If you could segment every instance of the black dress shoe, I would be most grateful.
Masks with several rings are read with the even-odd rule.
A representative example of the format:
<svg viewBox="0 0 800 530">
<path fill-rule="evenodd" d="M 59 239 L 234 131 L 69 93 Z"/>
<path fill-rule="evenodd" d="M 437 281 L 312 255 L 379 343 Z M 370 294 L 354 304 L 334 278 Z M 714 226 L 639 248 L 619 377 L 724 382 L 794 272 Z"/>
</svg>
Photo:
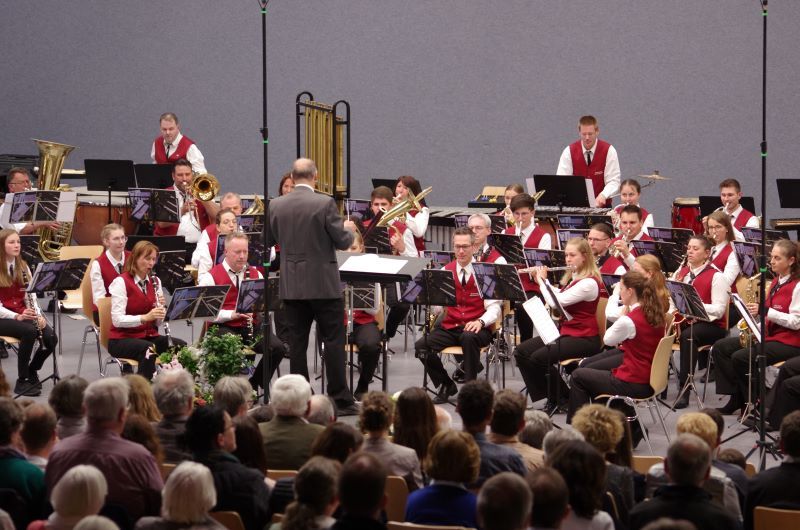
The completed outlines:
<svg viewBox="0 0 800 530">
<path fill-rule="evenodd" d="M 758 419 L 754 416 L 750 416 L 742 422 L 742 425 L 748 428 L 753 429 L 757 428 L 758 424 Z M 764 425 L 765 432 L 772 432 L 780 429 L 773 427 L 769 421 L 765 420 Z"/>
<path fill-rule="evenodd" d="M 39 379 L 38 376 L 37 372 L 33 371 L 31 371 L 27 380 L 29 384 L 34 385 L 37 389 L 41 390 L 42 388 L 42 384 Z"/>
<path fill-rule="evenodd" d="M 27 397 L 36 397 L 41 395 L 41 390 L 38 388 L 27 379 L 17 379 L 14 389 L 14 394 Z"/>
<path fill-rule="evenodd" d="M 439 391 L 433 400 L 433 404 L 444 404 L 449 403 L 449 398 L 457 394 L 458 390 L 457 386 L 453 381 L 445 383 L 440 387 Z"/>
<path fill-rule="evenodd" d="M 356 403 L 352 403 L 345 406 L 337 407 L 337 417 L 350 416 L 354 416 L 359 414 L 361 409 Z"/>
<path fill-rule="evenodd" d="M 452 377 L 455 382 L 461 384 L 466 382 L 465 373 L 462 367 L 463 366 L 459 366 L 454 372 Z M 479 364 L 477 374 L 480 374 L 484 369 L 484 365 L 480 361 Z"/>
<path fill-rule="evenodd" d="M 673 408 L 677 410 L 678 409 L 684 409 L 688 407 L 689 403 L 689 396 L 688 392 L 682 395 L 679 400 L 675 403 Z"/>
<path fill-rule="evenodd" d="M 719 412 L 724 415 L 731 415 L 740 412 L 742 408 L 742 406 L 738 399 L 731 397 L 727 404 L 722 407 L 715 409 Z"/>
</svg>

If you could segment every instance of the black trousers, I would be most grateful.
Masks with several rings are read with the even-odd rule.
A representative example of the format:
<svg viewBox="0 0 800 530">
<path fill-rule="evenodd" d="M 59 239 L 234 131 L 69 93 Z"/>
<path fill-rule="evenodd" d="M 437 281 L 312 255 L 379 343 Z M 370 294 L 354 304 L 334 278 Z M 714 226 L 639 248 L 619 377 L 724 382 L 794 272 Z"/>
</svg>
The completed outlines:
<svg viewBox="0 0 800 530">
<path fill-rule="evenodd" d="M 727 335 L 728 330 L 720 327 L 714 323 L 704 322 L 696 322 L 693 326 L 685 325 L 681 331 L 680 340 L 680 354 L 679 387 L 683 387 L 688 377 L 688 375 L 697 366 L 698 354 L 697 349 L 702 346 L 712 345 Z"/>
<path fill-rule="evenodd" d="M 752 387 L 755 397 L 758 387 L 758 381 L 756 377 L 756 358 L 759 352 L 759 345 L 755 343 L 751 351 L 746 348 L 741 348 L 738 337 L 730 337 L 716 342 L 712 348 L 717 373 L 716 390 L 718 394 L 730 394 L 735 404 L 744 404 L 748 394 L 748 374 L 752 373 Z M 800 349 L 775 341 L 767 341 L 764 345 L 767 366 L 782 361 L 786 361 L 800 356 Z"/>
<path fill-rule="evenodd" d="M 169 349 L 169 339 L 165 336 L 159 335 L 146 338 L 135 338 L 109 339 L 108 351 L 114 357 L 131 359 L 135 360 L 139 363 L 137 373 L 150 380 L 155 372 L 155 363 L 157 355 L 152 355 L 145 357 L 148 351 L 152 346 L 158 355 Z M 187 344 L 180 339 L 173 339 L 173 343 L 179 347 Z"/>
<path fill-rule="evenodd" d="M 290 373 L 303 375 L 309 380 L 307 353 L 310 328 L 313 321 L 317 322 L 317 335 L 324 348 L 324 359 L 328 385 L 327 392 L 339 407 L 347 407 L 355 402 L 346 384 L 345 355 L 345 346 L 346 332 L 343 319 L 344 311 L 344 301 L 341 297 L 333 299 L 283 300 L 289 325 Z"/>
<path fill-rule="evenodd" d="M 424 336 L 415 342 L 415 350 L 418 356 L 423 363 L 434 386 L 438 387 L 444 384 L 455 384 L 443 366 L 440 356 L 435 354 L 448 346 L 460 346 L 463 351 L 463 370 L 467 381 L 476 379 L 480 360 L 480 349 L 490 343 L 492 335 L 491 331 L 487 329 L 482 329 L 477 333 L 465 332 L 463 326 L 450 329 L 445 329 L 441 327 L 437 327 L 428 334 L 427 338 Z"/>
<path fill-rule="evenodd" d="M 385 330 L 386 336 L 390 339 L 394 337 L 401 323 L 404 321 L 410 310 L 411 304 L 403 302 L 397 302 L 394 304 L 390 304 L 386 319 Z"/>
<path fill-rule="evenodd" d="M 611 370 L 618 367 L 622 364 L 623 356 L 623 352 L 620 350 L 615 348 L 602 351 L 592 356 L 582 360 L 579 367 L 592 368 L 600 370 Z"/>
<path fill-rule="evenodd" d="M 523 342 L 515 349 L 514 354 L 518 366 L 532 401 L 537 401 L 545 397 L 555 401 L 558 384 L 563 386 L 557 391 L 566 390 L 554 364 L 559 361 L 572 358 L 592 356 L 601 350 L 601 342 L 598 336 L 584 337 L 563 336 L 546 346 L 540 337 L 536 337 Z M 550 374 L 550 386 L 548 395 L 547 375 Z"/>
<path fill-rule="evenodd" d="M 281 341 L 288 344 L 289 330 L 289 324 L 287 321 L 285 308 L 281 302 L 281 307 L 273 312 L 273 318 L 275 326 L 274 332 Z"/>
<path fill-rule="evenodd" d="M 31 354 L 38 338 L 38 333 L 33 321 L 19 321 L 12 319 L 0 319 L 0 335 L 18 338 L 20 342 L 18 349 L 18 379 L 26 379 L 41 369 L 46 359 L 54 350 L 57 343 L 57 338 L 51 326 L 47 325 L 42 332 L 44 347 L 39 347 L 31 360 Z"/>
<path fill-rule="evenodd" d="M 373 377 L 378 364 L 381 351 L 381 334 L 375 322 L 371 322 L 364 324 L 354 324 L 350 340 L 358 349 L 358 358 L 361 364 L 359 379 L 354 392 L 361 393 L 368 391 L 369 384 Z"/>
<path fill-rule="evenodd" d="M 633 383 L 620 380 L 607 370 L 580 367 L 572 373 L 569 395 L 569 406 L 567 418 L 567 423 L 571 422 L 572 417 L 579 408 L 588 403 L 596 396 L 601 394 L 622 395 L 637 398 L 645 398 L 653 394 L 649 383 Z M 626 409 L 630 408 L 625 405 L 623 410 L 626 414 L 631 415 Z"/>
<path fill-rule="evenodd" d="M 786 415 L 796 410 L 800 410 L 800 356 L 788 360 L 780 367 L 778 376 L 768 396 L 767 403 L 770 409 L 767 417 L 770 423 L 773 427 L 778 428 Z"/>
<path fill-rule="evenodd" d="M 268 377 L 267 382 L 271 380 L 280 363 L 287 352 L 285 346 L 281 341 L 274 333 L 270 333 L 268 346 L 269 350 L 268 357 Z M 220 333 L 239 335 L 243 341 L 248 340 L 248 332 L 246 326 L 230 326 L 223 324 L 214 323 L 213 325 L 217 327 Z M 256 366 L 251 382 L 255 381 L 254 390 L 263 385 L 263 366 L 264 356 L 262 355 Z M 253 350 L 259 354 L 263 354 L 263 346 L 260 340 L 253 345 Z"/>
</svg>

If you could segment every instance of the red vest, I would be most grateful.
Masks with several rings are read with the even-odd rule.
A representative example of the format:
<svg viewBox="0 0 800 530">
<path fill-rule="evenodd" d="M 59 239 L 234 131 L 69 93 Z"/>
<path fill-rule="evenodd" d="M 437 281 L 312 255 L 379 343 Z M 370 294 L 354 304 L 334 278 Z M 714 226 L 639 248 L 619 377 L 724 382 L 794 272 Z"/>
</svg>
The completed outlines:
<svg viewBox="0 0 800 530">
<path fill-rule="evenodd" d="M 227 293 L 221 309 L 226 310 L 235 310 L 238 297 L 238 289 L 232 280 L 228 272 L 224 267 L 223 262 L 212 267 L 209 272 L 214 280 L 215 285 L 229 285 L 231 286 Z M 244 327 L 247 323 L 247 319 L 244 317 L 232 320 L 223 323 L 227 326 L 234 327 Z M 258 279 L 258 273 L 255 267 L 249 266 L 245 275 L 245 279 Z"/>
<path fill-rule="evenodd" d="M 353 310 L 353 316 L 354 324 L 358 325 L 362 325 L 371 323 L 375 322 L 375 317 L 365 311 L 361 310 Z M 344 323 L 346 327 L 347 323 L 348 314 L 345 310 L 344 319 Z"/>
<path fill-rule="evenodd" d="M 219 233 L 218 228 L 216 224 L 210 224 L 205 230 L 209 238 L 208 246 L 212 263 L 212 264 L 216 263 L 216 256 L 218 239 Z"/>
<path fill-rule="evenodd" d="M 647 321 L 641 307 L 638 307 L 627 315 L 634 323 L 636 331 L 635 338 L 623 341 L 618 348 L 623 351 L 623 358 L 622 363 L 619 367 L 612 370 L 612 374 L 617 378 L 625 382 L 646 384 L 650 383 L 650 375 L 653 358 L 660 340 L 663 336 L 663 326 L 652 326 Z"/>
<path fill-rule="evenodd" d="M 724 271 L 729 257 L 733 251 L 733 247 L 732 243 L 728 243 L 720 252 L 716 254 L 711 262 L 711 264 L 721 271 Z M 733 282 L 730 286 L 731 292 L 736 293 L 737 291 L 735 278 Z"/>
<path fill-rule="evenodd" d="M 604 177 L 604 173 L 607 155 L 610 144 L 597 138 L 596 143 L 597 145 L 591 162 L 591 166 L 587 166 L 582 143 L 580 140 L 569 145 L 572 160 L 573 174 L 577 176 L 582 176 L 592 181 L 594 189 L 594 196 L 599 195 L 605 186 Z"/>
<path fill-rule="evenodd" d="M 707 265 L 700 273 L 696 275 L 695 279 L 686 283 L 691 283 L 695 288 L 704 304 L 712 304 L 712 286 L 714 275 L 720 272 L 711 265 Z M 689 273 L 689 266 L 683 266 L 678 273 L 678 280 L 682 282 Z M 727 320 L 724 315 L 720 319 L 711 322 L 727 330 Z"/>
<path fill-rule="evenodd" d="M 147 292 L 146 296 L 135 282 L 130 272 L 122 272 L 121 276 L 125 284 L 127 296 L 127 305 L 125 310 L 125 314 L 130 315 L 143 315 L 149 312 L 155 306 L 156 300 L 155 288 L 152 281 L 147 281 Z M 147 322 L 135 327 L 115 327 L 112 320 L 109 335 L 109 339 L 140 338 L 153 337 L 158 336 L 158 329 L 155 322 Z"/>
<path fill-rule="evenodd" d="M 155 162 L 158 164 L 173 164 L 183 158 L 185 159 L 189 149 L 195 142 L 186 136 L 183 135 L 177 146 L 173 145 L 168 158 L 167 158 L 163 136 L 159 136 L 154 141 L 154 146 Z"/>
<path fill-rule="evenodd" d="M 753 217 L 753 213 L 750 212 L 745 209 L 741 209 L 743 210 L 738 214 L 734 220 L 733 226 L 737 229 L 741 231 L 741 228 L 745 226 L 749 219 Z"/>
<path fill-rule="evenodd" d="M 414 236 L 415 245 L 419 253 L 425 250 L 424 237 L 420 237 Z M 410 211 L 406 214 L 412 217 L 416 217 L 419 211 L 415 209 Z"/>
<path fill-rule="evenodd" d="M 778 279 L 773 281 L 773 287 L 767 297 L 766 308 L 771 308 L 784 313 L 789 313 L 794 289 L 799 280 L 791 279 L 787 281 L 776 290 Z M 767 319 L 766 340 L 770 340 L 780 342 L 787 345 L 800 348 L 800 330 L 793 330 L 779 325 Z"/>
<path fill-rule="evenodd" d="M 546 232 L 537 225 L 536 224 L 528 239 L 523 244 L 523 248 L 537 248 Z M 536 280 L 532 280 L 529 274 L 523 272 L 520 277 L 523 288 L 526 292 L 540 292 L 540 289 Z M 516 232 L 514 226 L 506 229 L 503 233 L 514 235 Z M 518 268 L 526 268 L 526 265 L 519 265 Z"/>
<path fill-rule="evenodd" d="M 201 232 L 209 226 L 210 222 L 206 210 L 199 202 L 195 202 L 195 213 L 199 223 Z M 169 227 L 163 228 L 156 225 L 154 229 L 154 236 L 173 236 L 177 235 L 179 223 L 170 223 Z M 173 190 L 175 189 L 174 185 L 167 188 L 167 190 Z"/>
<path fill-rule="evenodd" d="M 108 258 L 104 250 L 96 260 L 99 265 L 105 288 L 107 298 L 109 295 L 108 290 L 109 284 L 121 274 L 117 270 L 112 264 Z M 127 261 L 130 255 L 129 251 L 125 250 L 123 256 L 123 264 Z M 93 310 L 97 311 L 97 307 L 93 305 Z"/>
<path fill-rule="evenodd" d="M 561 336 L 588 337 L 599 336 L 599 328 L 596 314 L 599 296 L 591 301 L 581 301 L 564 308 L 572 315 L 573 319 L 568 321 L 564 320 L 560 329 Z M 577 281 L 573 281 L 560 291 L 567 292 Z M 597 283 L 598 289 L 602 288 L 602 282 L 593 277 L 591 279 Z M 597 352 L 586 352 L 587 356 Z"/>
<path fill-rule="evenodd" d="M 480 262 L 491 263 L 495 263 L 498 258 L 503 257 L 494 247 L 490 246 L 488 248 L 488 252 L 481 252 L 476 261 Z"/>
<path fill-rule="evenodd" d="M 622 261 L 608 253 L 607 253 L 598 260 L 599 273 L 603 274 L 616 274 L 616 272 L 620 266 L 625 267 L 625 265 Z M 604 298 L 608 298 L 609 294 L 606 290 L 604 284 L 601 283 L 600 288 L 600 296 Z"/>
<path fill-rule="evenodd" d="M 0 288 L 0 302 L 2 302 L 3 307 L 19 314 L 24 312 L 26 308 L 25 301 L 25 287 L 15 281 L 8 287 L 4 287 Z"/>
<path fill-rule="evenodd" d="M 475 280 L 474 274 L 469 277 L 466 286 L 462 286 L 460 278 L 457 277 L 457 262 L 453 261 L 445 265 L 444 269 L 451 271 L 455 280 L 457 306 L 447 308 L 446 316 L 441 324 L 444 329 L 450 329 L 462 326 L 471 321 L 479 319 L 485 312 L 484 302 L 480 297 Z M 486 328 L 491 330 L 494 326 L 490 326 Z"/>
</svg>

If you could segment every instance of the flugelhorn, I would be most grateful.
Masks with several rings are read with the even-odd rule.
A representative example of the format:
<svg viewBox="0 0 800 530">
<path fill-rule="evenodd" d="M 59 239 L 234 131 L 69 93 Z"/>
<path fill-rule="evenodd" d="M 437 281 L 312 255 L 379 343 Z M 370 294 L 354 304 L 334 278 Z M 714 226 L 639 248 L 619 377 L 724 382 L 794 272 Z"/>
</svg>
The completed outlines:
<svg viewBox="0 0 800 530">
<path fill-rule="evenodd" d="M 414 210 L 421 210 L 423 207 L 419 201 L 432 191 L 432 187 L 428 187 L 416 196 L 409 189 L 407 197 L 391 207 L 387 210 L 382 210 L 383 214 L 377 224 L 380 227 L 385 227 L 398 218 L 403 218 L 408 213 Z"/>
<path fill-rule="evenodd" d="M 219 192 L 220 189 L 220 185 L 217 179 L 214 175 L 208 173 L 205 173 L 194 176 L 189 186 L 188 192 L 196 199 L 204 202 L 213 200 Z"/>
</svg>

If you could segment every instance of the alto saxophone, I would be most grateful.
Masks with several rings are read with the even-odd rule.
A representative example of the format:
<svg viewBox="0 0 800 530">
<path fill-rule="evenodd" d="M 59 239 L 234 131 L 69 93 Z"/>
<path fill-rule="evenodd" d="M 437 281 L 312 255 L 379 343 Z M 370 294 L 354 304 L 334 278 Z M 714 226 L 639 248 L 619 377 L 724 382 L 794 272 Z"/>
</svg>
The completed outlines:
<svg viewBox="0 0 800 530">
<path fill-rule="evenodd" d="M 744 290 L 742 298 L 745 304 L 759 303 L 760 293 L 758 289 L 761 279 L 760 273 L 746 279 L 747 284 Z M 743 348 L 750 348 L 753 344 L 753 340 L 754 336 L 753 331 L 749 329 L 743 317 L 737 324 L 737 328 L 740 332 L 739 339 L 740 346 Z"/>
<path fill-rule="evenodd" d="M 41 316 L 41 310 L 36 299 L 34 294 L 26 291 L 24 300 L 26 308 L 34 312 L 37 318 L 33 319 L 33 324 L 37 332 L 37 339 L 41 347 L 44 348 L 43 331 L 39 323 L 38 317 Z M 22 267 L 22 274 L 23 280 L 28 286 L 32 280 L 26 267 Z"/>
</svg>

